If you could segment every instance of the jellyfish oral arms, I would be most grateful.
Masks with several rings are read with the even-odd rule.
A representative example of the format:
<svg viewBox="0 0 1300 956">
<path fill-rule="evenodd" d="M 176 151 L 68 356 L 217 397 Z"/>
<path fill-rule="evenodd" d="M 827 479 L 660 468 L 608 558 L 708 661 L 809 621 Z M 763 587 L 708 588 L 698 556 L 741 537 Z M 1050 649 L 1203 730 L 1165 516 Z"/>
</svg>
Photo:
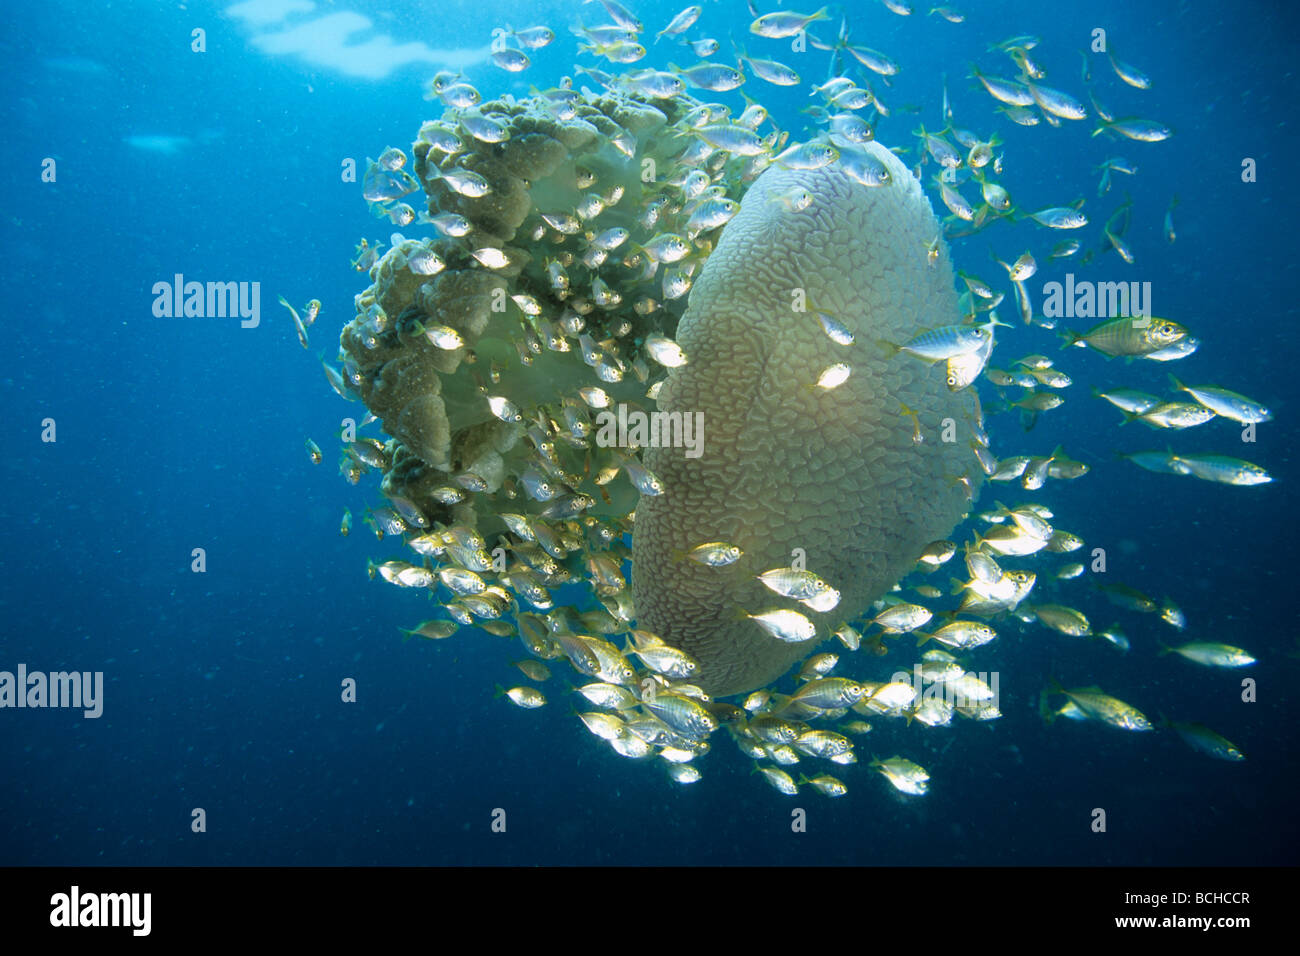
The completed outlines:
<svg viewBox="0 0 1300 956">
<path fill-rule="evenodd" d="M 771 167 L 754 182 L 697 280 L 676 336 L 691 362 L 671 370 L 659 398 L 660 412 L 703 413 L 704 442 L 698 458 L 672 447 L 648 448 L 645 461 L 664 486 L 664 494 L 643 499 L 637 507 L 633 543 L 633 590 L 639 625 L 693 656 L 700 666 L 695 681 L 716 696 L 746 692 L 774 681 L 842 623 L 856 618 L 910 569 L 927 543 L 944 536 L 964 517 L 981 475 L 969 448 L 974 399 L 948 388 L 943 364 L 930 365 L 890 348 L 926 329 L 960 322 L 950 263 L 935 216 L 918 183 L 894 154 L 872 142 L 865 147 L 891 174 L 888 184 L 867 187 L 847 174 L 839 162 L 813 171 Z M 820 612 L 773 594 L 757 578 L 763 571 L 802 563 L 841 593 L 836 607 Z M 786 607 L 815 623 L 816 635 L 807 641 L 781 641 L 749 616 Z M 743 550 L 739 561 L 715 568 L 680 556 L 706 541 L 727 541 Z M 828 335 L 818 311 L 853 333 L 852 345 L 839 344 Z M 818 384 L 827 368 L 846 364 L 849 378 L 830 388 Z M 802 188 L 813 198 L 807 208 L 795 213 L 780 198 Z"/>
</svg>

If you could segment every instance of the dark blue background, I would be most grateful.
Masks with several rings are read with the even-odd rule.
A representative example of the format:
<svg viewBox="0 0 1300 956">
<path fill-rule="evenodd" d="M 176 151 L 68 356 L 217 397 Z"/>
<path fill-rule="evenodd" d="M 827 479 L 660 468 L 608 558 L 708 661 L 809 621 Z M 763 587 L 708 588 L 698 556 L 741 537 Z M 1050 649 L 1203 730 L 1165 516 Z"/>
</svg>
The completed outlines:
<svg viewBox="0 0 1300 956">
<path fill-rule="evenodd" d="M 339 183 L 340 162 L 408 143 L 435 106 L 420 98 L 433 67 L 409 66 L 370 80 L 259 51 L 220 4 L 10 5 L 4 40 L 4 321 L 9 352 L 0 367 L 4 420 L 0 668 L 103 670 L 108 687 L 101 720 L 66 711 L 0 711 L 0 862 L 59 864 L 693 863 L 1143 864 L 1296 862 L 1295 454 L 1296 25 L 1288 3 L 961 2 L 967 23 L 893 15 L 873 0 L 850 5 L 855 41 L 888 52 L 904 69 L 879 95 L 893 111 L 878 137 L 915 155 L 914 126 L 938 127 L 942 73 L 960 125 L 1006 139 L 1004 182 L 1025 210 L 1087 198 L 1089 246 L 1126 191 L 1133 195 L 1132 268 L 1106 253 L 1079 277 L 1151 281 L 1156 312 L 1189 325 L 1205 345 L 1176 366 L 1113 362 L 1075 350 L 1059 357 L 1076 384 L 1027 437 L 1009 415 L 992 425 L 999 453 L 1048 453 L 1060 441 L 1094 473 L 1039 493 L 1063 526 L 1109 552 L 1111 577 L 1182 603 L 1192 637 L 1245 645 L 1258 656 L 1259 703 L 1238 702 L 1240 673 L 1155 656 L 1172 629 L 1112 607 L 1081 585 L 1062 593 L 1103 625 L 1120 622 L 1134 643 L 1131 654 L 1007 624 L 977 665 L 1001 671 L 1004 720 L 929 731 L 877 722 L 843 800 L 775 795 L 721 734 L 696 786 L 677 788 L 657 766 L 626 762 L 589 737 L 552 683 L 553 707 L 527 713 L 491 696 L 493 683 L 515 683 L 519 644 L 474 632 L 444 642 L 402 641 L 397 630 L 430 615 L 427 599 L 366 579 L 365 561 L 398 555 L 359 524 L 376 485 L 346 486 L 334 470 L 337 420 L 359 412 L 330 393 L 313 354 L 301 351 L 275 296 L 326 303 L 312 346 L 329 352 L 363 282 L 347 263 L 360 236 L 386 241 L 392 227 L 369 216 L 356 185 Z M 1179 449 L 1235 454 L 1263 464 L 1279 480 L 1266 488 L 1235 488 L 1146 473 L 1111 456 L 1165 443 L 1087 394 L 1093 384 L 1163 389 L 1170 369 L 1189 382 L 1223 384 L 1268 402 L 1278 416 L 1250 447 L 1222 420 L 1168 439 Z M 1004 77 L 1014 71 L 985 45 L 1016 33 L 1039 33 L 1049 83 L 1084 98 L 1078 55 L 1094 26 L 1155 81 L 1147 93 L 1122 85 L 1099 55 L 1090 57 L 1094 89 L 1115 112 L 1158 118 L 1177 132 L 1161 145 L 1089 138 L 1092 122 L 1023 129 L 996 118 L 988 95 L 965 79 L 971 60 Z M 486 93 L 548 85 L 573 65 L 575 15 L 598 22 L 597 6 L 407 3 L 356 7 L 397 39 L 443 48 L 485 46 L 491 25 L 548 22 L 561 36 L 519 77 L 480 63 L 467 74 Z M 1093 724 L 1039 721 L 1035 699 L 1049 669 L 1076 684 L 1096 682 L 1151 714 L 1204 721 L 1240 745 L 1249 761 L 1225 764 L 1192 752 L 1171 734 L 1126 734 Z M 261 282 L 262 327 L 244 331 L 235 320 L 154 319 L 150 286 L 179 272 L 193 279 Z M 797 129 L 809 82 L 825 78 L 826 56 L 749 36 L 743 3 L 710 3 L 692 36 L 743 37 L 752 54 L 789 61 L 806 83 L 785 91 L 751 78 L 745 89 Z M 1004 286 L 990 250 L 1009 261 L 1032 244 L 1044 266 L 1032 288 L 1067 271 L 1042 254 L 1061 234 L 1002 224 L 952 246 L 957 265 Z M 868 753 L 907 753 L 933 773 L 930 796 L 905 802 L 865 766 Z M 1048 334 L 1018 327 L 1002 335 L 995 363 L 1056 346 Z M 1095 164 L 1118 154 L 1140 166 L 1099 201 Z M 186 135 L 192 142 L 171 156 L 126 145 L 132 134 Z M 1162 216 L 1172 194 L 1181 196 L 1175 246 L 1160 237 Z M 691 63 L 688 52 L 662 41 L 646 64 Z M 313 468 L 302 449 L 308 435 L 326 450 L 326 464 Z M 789 833 L 793 805 L 809 809 L 808 833 Z M 1109 833 L 1088 831 L 1092 807 L 1109 811 Z M 336 532 L 345 505 L 359 518 L 350 539 Z M 189 832 L 191 808 L 207 809 L 208 833 Z M 44 417 L 58 420 L 58 444 L 38 441 Z M 338 702 L 343 678 L 358 680 L 359 702 Z M 58 183 L 39 182 L 42 158 L 58 160 Z M 1258 183 L 1240 182 L 1241 158 L 1257 159 Z M 189 52 L 192 28 L 207 29 L 207 54 Z M 207 549 L 207 574 L 189 572 L 193 547 Z M 508 811 L 508 833 L 489 832 L 495 807 Z M 641 4 L 650 32 L 667 21 Z M 999 487 L 982 499 L 1027 497 Z"/>
</svg>

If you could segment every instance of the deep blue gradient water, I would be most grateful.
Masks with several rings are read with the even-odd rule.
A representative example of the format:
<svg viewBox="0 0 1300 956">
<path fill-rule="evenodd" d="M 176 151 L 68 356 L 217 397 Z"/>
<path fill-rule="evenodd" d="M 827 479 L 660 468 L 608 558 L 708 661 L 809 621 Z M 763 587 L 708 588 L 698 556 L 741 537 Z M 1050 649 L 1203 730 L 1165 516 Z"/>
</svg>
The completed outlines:
<svg viewBox="0 0 1300 956">
<path fill-rule="evenodd" d="M 900 62 L 876 136 L 916 161 L 914 127 L 938 128 L 943 74 L 958 125 L 1004 137 L 1005 183 L 1027 211 L 1086 198 L 1085 247 L 1097 247 L 1102 223 L 1131 194 L 1133 267 L 1107 252 L 1088 266 L 1044 255 L 1061 234 L 1006 222 L 953 244 L 955 265 L 1005 286 L 996 263 L 1033 247 L 1043 268 L 1030 287 L 1065 276 L 1150 281 L 1156 314 L 1186 323 L 1204 343 L 1195 356 L 1171 365 L 1059 353 L 1075 384 L 1028 435 L 1010 414 L 989 425 L 999 454 L 1047 454 L 1060 442 L 1093 473 L 1039 493 L 1063 526 L 1108 551 L 1110 576 L 1183 605 L 1190 637 L 1247 646 L 1260 661 L 1247 671 L 1210 670 L 1156 651 L 1177 634 L 1156 620 L 1117 609 L 1082 584 L 1057 592 L 1103 626 L 1119 622 L 1134 644 L 1130 653 L 1008 623 L 978 664 L 1001 673 L 1003 720 L 931 730 L 878 721 L 841 800 L 776 795 L 721 733 L 696 785 L 679 788 L 656 766 L 622 760 L 584 731 L 553 682 L 553 706 L 527 713 L 490 694 L 495 683 L 515 684 L 519 644 L 472 631 L 442 642 L 400 640 L 434 608 L 425 597 L 366 578 L 366 562 L 401 554 L 359 524 L 365 507 L 381 501 L 374 480 L 349 487 L 335 472 L 338 419 L 359 412 L 330 393 L 313 352 L 332 345 L 365 281 L 347 264 L 358 238 L 389 240 L 340 166 L 409 142 L 440 107 L 421 98 L 439 58 L 460 67 L 487 97 L 551 85 L 576 62 L 571 21 L 601 19 L 598 4 L 371 3 L 285 3 L 287 21 L 203 2 L 12 5 L 4 38 L 4 316 L 9 352 L 0 369 L 4 419 L 0 669 L 104 671 L 105 714 L 94 721 L 67 710 L 0 710 L 0 862 L 24 864 L 772 864 L 1236 864 L 1296 862 L 1296 717 L 1296 413 L 1296 11 L 1287 3 L 960 1 L 966 23 L 894 15 L 874 0 L 846 4 L 854 39 Z M 966 76 L 970 63 L 1012 77 L 1009 60 L 985 47 L 1012 34 L 1037 34 L 1048 83 L 1086 100 L 1080 55 L 1095 28 L 1154 81 L 1148 92 L 1122 85 L 1101 55 L 1088 56 L 1092 90 L 1118 114 L 1158 118 L 1177 132 L 1158 145 L 1089 137 L 1093 122 L 1020 128 L 993 114 L 991 99 Z M 1113 384 L 1163 392 L 1166 372 L 1259 397 L 1276 413 L 1248 446 L 1230 421 L 1167 436 L 1128 424 L 1088 390 Z M 1127 734 L 1090 723 L 1040 721 L 1036 698 L 1049 670 L 1071 685 L 1097 683 L 1152 715 L 1204 722 L 1237 743 L 1250 759 L 1233 765 L 1193 753 L 1171 734 Z M 693 36 L 735 37 L 802 72 L 804 84 L 783 90 L 752 78 L 744 88 L 799 134 L 810 82 L 825 79 L 828 55 L 750 36 L 743 3 L 708 3 Z M 244 330 L 235 319 L 155 319 L 150 288 L 178 272 L 193 280 L 260 281 L 262 325 Z M 1277 481 L 1241 489 L 1141 471 L 1112 453 L 1165 446 L 1223 453 L 1262 463 Z M 560 36 L 522 75 L 507 74 L 485 61 L 492 26 L 548 23 Z M 865 762 L 898 751 L 926 765 L 934 779 L 924 800 L 901 800 Z M 276 295 L 325 302 L 310 354 L 300 349 Z M 353 9 L 370 21 L 342 47 L 321 33 L 284 31 Z M 996 360 L 1057 348 L 1049 333 L 1017 326 L 1000 337 Z M 1140 168 L 1098 199 L 1096 164 L 1123 155 Z M 689 52 L 664 39 L 645 64 L 693 63 Z M 416 59 L 400 67 L 366 53 L 405 45 Z M 654 32 L 676 11 L 639 4 L 638 14 Z M 1177 193 L 1176 244 L 1162 239 L 1161 219 Z M 312 467 L 302 446 L 309 435 L 326 450 L 326 464 Z M 789 832 L 794 805 L 809 810 L 808 833 Z M 1258 702 L 1240 702 L 1242 675 L 1258 680 Z M 336 531 L 345 505 L 359 521 L 348 539 Z M 1033 496 L 995 486 L 979 503 Z M 206 549 L 207 573 L 190 573 L 191 549 Z M 358 702 L 340 703 L 340 681 L 357 681 Z M 193 808 L 207 810 L 207 833 L 190 832 Z M 490 832 L 493 808 L 507 811 L 507 833 Z M 1107 833 L 1088 829 L 1097 807 L 1108 811 Z M 39 440 L 44 418 L 57 422 L 57 443 Z M 193 29 L 206 30 L 206 53 L 190 52 Z M 1256 160 L 1258 181 L 1242 183 L 1243 158 Z M 41 182 L 44 159 L 57 161 L 57 182 Z"/>
</svg>

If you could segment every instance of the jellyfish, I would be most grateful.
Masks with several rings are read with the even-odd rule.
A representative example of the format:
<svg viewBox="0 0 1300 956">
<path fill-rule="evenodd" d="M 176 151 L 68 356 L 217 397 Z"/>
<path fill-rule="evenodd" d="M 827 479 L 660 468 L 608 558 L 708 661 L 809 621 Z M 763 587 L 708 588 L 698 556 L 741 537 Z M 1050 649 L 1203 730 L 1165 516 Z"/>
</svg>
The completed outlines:
<svg viewBox="0 0 1300 956">
<path fill-rule="evenodd" d="M 703 455 L 690 459 L 674 448 L 649 448 L 646 463 L 664 483 L 665 492 L 638 505 L 633 541 L 634 601 L 641 625 L 697 658 L 696 682 L 718 696 L 753 690 L 774 681 L 811 650 L 808 644 L 779 641 L 741 613 L 773 603 L 757 574 L 799 561 L 843 594 L 837 605 L 818 617 L 822 636 L 858 616 L 908 571 L 926 544 L 947 534 L 963 517 L 980 474 L 967 446 L 973 409 L 968 394 L 948 390 L 943 377 L 919 362 L 895 362 L 883 341 L 906 341 L 919 329 L 953 324 L 960 318 L 946 249 L 932 268 L 924 251 L 940 229 L 919 184 L 893 153 L 873 143 L 867 146 L 891 173 L 889 186 L 866 188 L 833 164 L 814 170 L 770 168 L 752 185 L 697 281 L 676 336 L 691 362 L 670 372 L 658 402 L 667 411 L 703 410 L 707 436 Z M 728 541 L 743 550 L 741 560 L 720 569 L 670 557 L 710 539 Z M 854 334 L 853 346 L 832 343 L 809 310 L 793 311 L 801 302 L 827 311 Z M 948 441 L 918 442 L 900 404 L 937 426 L 949 420 Z M 850 358 L 853 374 L 835 390 L 810 388 L 822 367 Z M 814 198 L 808 209 L 791 216 L 776 198 L 801 188 Z"/>
</svg>

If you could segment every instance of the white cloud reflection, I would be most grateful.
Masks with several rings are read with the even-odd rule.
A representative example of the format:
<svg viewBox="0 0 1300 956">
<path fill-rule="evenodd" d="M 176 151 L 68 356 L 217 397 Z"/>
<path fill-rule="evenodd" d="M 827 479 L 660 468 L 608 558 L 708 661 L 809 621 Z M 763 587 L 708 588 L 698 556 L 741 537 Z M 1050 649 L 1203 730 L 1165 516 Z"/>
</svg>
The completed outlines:
<svg viewBox="0 0 1300 956">
<path fill-rule="evenodd" d="M 461 69 L 486 59 L 490 48 L 486 45 L 480 48 L 435 49 L 420 41 L 398 43 L 389 33 L 373 32 L 373 21 L 357 12 L 344 11 L 314 16 L 315 4 L 307 0 L 245 0 L 226 9 L 227 15 L 243 21 L 252 33 L 250 41 L 255 48 L 272 55 L 292 55 L 317 67 L 336 71 L 344 75 L 369 79 L 381 79 L 409 64 L 421 63 L 440 68 Z"/>
</svg>

